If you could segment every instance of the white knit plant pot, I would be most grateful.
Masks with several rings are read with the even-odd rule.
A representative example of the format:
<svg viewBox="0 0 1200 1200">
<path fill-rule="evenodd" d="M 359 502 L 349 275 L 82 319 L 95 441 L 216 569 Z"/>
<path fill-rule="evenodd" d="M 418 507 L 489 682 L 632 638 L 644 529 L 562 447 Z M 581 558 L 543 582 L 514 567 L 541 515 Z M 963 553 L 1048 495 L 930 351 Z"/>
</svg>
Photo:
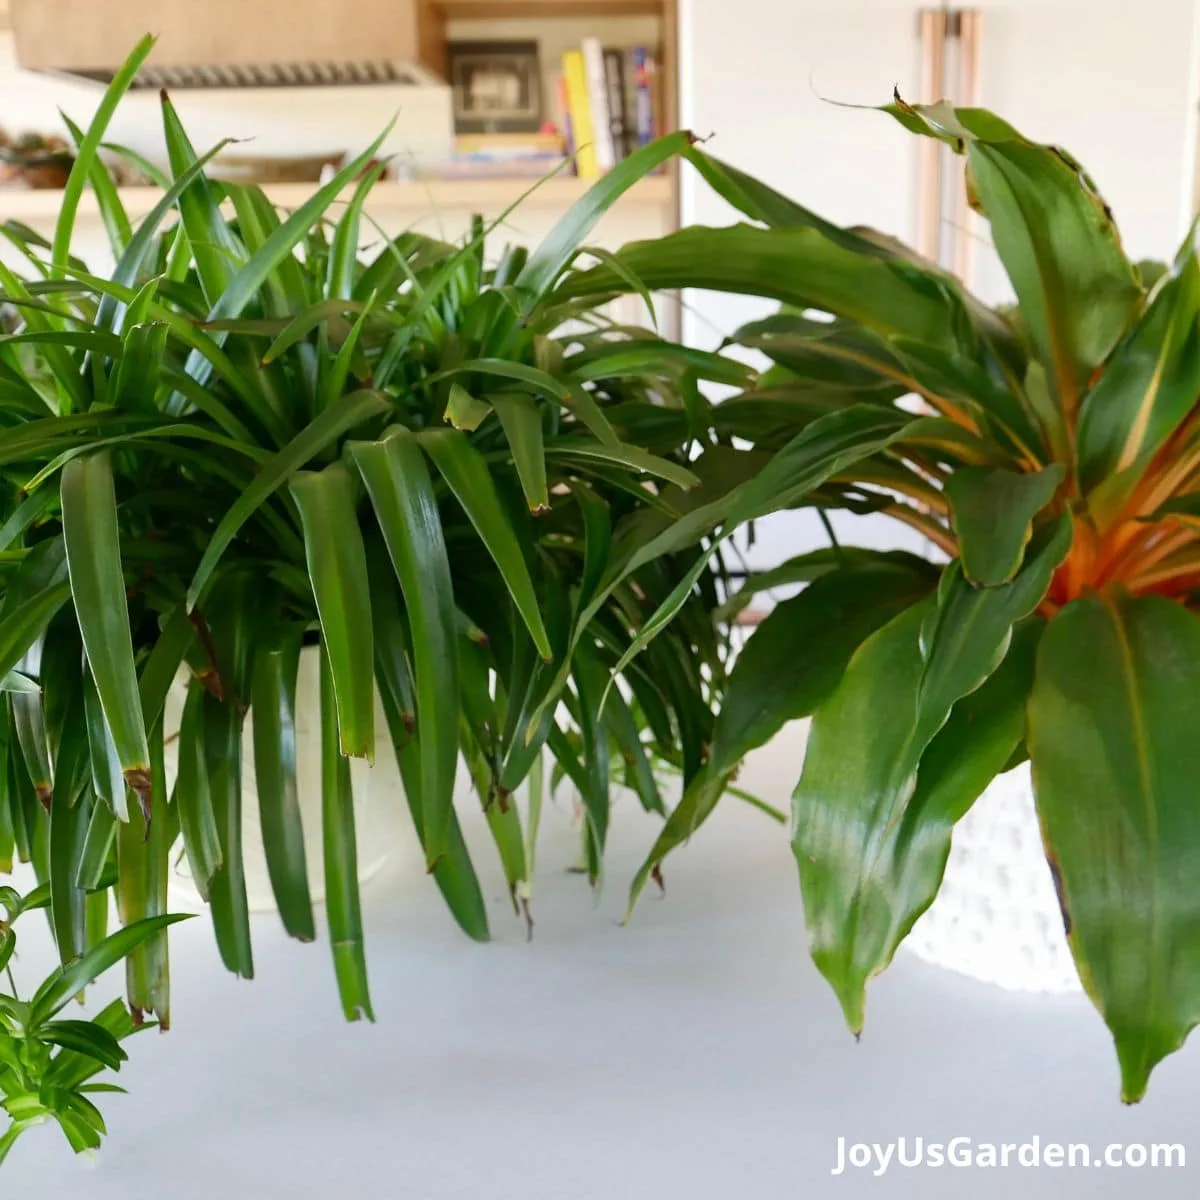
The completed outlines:
<svg viewBox="0 0 1200 1200">
<path fill-rule="evenodd" d="M 376 697 L 374 766 L 361 759 L 350 759 L 354 802 L 359 882 L 366 882 L 399 852 L 420 860 L 421 851 L 411 822 L 382 707 Z M 320 660 L 318 647 L 304 647 L 300 656 L 296 695 L 296 744 L 298 800 L 303 828 L 311 895 L 315 904 L 324 900 L 319 690 Z M 243 733 L 242 805 L 243 813 L 243 858 L 248 902 L 251 912 L 277 912 L 266 863 L 255 782 L 253 747 L 253 710 L 247 716 Z M 176 742 L 172 737 L 178 730 L 187 687 L 187 672 L 181 672 L 169 693 L 165 713 L 167 787 L 174 787 L 177 761 Z M 191 876 L 186 857 L 180 854 L 171 879 L 171 903 L 176 909 L 197 912 L 205 907 Z"/>
<path fill-rule="evenodd" d="M 944 879 L 934 903 L 918 921 L 903 946 L 926 961 L 1010 990 L 1055 994 L 1080 992 L 1080 981 L 1068 947 L 1054 883 L 1044 853 L 1034 804 L 1029 763 L 996 778 L 955 829 Z"/>
</svg>

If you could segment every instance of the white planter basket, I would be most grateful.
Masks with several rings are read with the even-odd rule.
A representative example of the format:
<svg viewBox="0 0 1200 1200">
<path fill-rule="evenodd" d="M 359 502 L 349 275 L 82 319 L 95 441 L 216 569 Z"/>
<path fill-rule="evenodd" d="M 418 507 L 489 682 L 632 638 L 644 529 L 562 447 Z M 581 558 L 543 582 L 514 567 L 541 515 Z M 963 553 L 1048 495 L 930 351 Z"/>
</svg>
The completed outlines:
<svg viewBox="0 0 1200 1200">
<path fill-rule="evenodd" d="M 350 760 L 355 813 L 359 882 L 364 882 L 377 873 L 387 861 L 401 852 L 420 860 L 420 849 L 412 824 L 381 705 L 376 698 L 376 737 L 375 764 L 371 766 L 361 759 Z M 304 647 L 300 657 L 296 701 L 297 783 L 312 898 L 315 904 L 324 900 L 319 692 L 320 661 L 317 647 Z M 277 912 L 267 868 L 261 829 L 253 763 L 253 712 L 247 716 L 243 733 L 243 856 L 248 901 L 251 912 Z M 169 693 L 165 711 L 167 785 L 173 788 L 176 772 L 175 742 L 171 738 L 178 731 L 187 683 L 187 673 L 182 671 Z M 198 912 L 206 907 L 192 881 L 186 858 L 181 856 L 171 882 L 171 904 L 174 909 Z"/>
<path fill-rule="evenodd" d="M 1067 944 L 1053 880 L 1044 855 L 1033 798 L 1028 762 L 995 779 L 956 828 L 942 886 L 932 906 L 918 921 L 903 946 L 926 961 L 1010 990 L 1058 994 L 1077 992 L 1082 988 Z"/>
</svg>

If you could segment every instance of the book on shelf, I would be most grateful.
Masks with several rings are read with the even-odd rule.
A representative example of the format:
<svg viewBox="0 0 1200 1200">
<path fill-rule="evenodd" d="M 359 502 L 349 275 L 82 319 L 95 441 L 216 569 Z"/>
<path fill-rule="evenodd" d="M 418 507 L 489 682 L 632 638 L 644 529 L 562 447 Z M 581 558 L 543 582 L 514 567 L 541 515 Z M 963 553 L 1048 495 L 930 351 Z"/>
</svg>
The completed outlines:
<svg viewBox="0 0 1200 1200">
<path fill-rule="evenodd" d="M 578 50 L 566 51 L 558 84 L 559 122 L 564 131 L 566 154 L 575 158 L 578 175 L 594 179 L 640 147 L 648 144 L 665 131 L 665 96 L 658 52 L 645 46 L 629 47 L 603 46 L 598 39 L 584 38 Z"/>
<path fill-rule="evenodd" d="M 587 73 L 582 50 L 570 50 L 563 55 L 563 68 L 573 140 L 576 148 L 575 155 L 576 169 L 579 176 L 586 179 L 597 178 L 601 175 L 593 125 Z"/>
</svg>

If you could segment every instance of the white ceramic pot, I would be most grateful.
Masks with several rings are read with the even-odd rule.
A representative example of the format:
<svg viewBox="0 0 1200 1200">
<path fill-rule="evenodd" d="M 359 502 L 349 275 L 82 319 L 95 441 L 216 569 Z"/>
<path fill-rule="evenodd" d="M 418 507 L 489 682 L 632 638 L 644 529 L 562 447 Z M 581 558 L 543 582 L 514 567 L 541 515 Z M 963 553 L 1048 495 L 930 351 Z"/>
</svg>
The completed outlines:
<svg viewBox="0 0 1200 1200">
<path fill-rule="evenodd" d="M 375 764 L 371 766 L 361 759 L 351 759 L 360 883 L 374 876 L 389 858 L 402 853 L 420 859 L 420 849 L 410 818 L 383 711 L 377 697 Z M 322 846 L 319 688 L 320 660 L 317 647 L 304 647 L 300 656 L 296 700 L 297 783 L 312 898 L 317 903 L 324 899 Z M 276 911 L 263 845 L 253 764 L 253 711 L 247 717 L 243 734 L 243 856 L 248 902 L 252 912 Z M 168 786 L 173 788 L 177 765 L 173 735 L 178 732 L 188 677 L 184 670 L 173 685 L 165 707 L 166 767 Z M 186 858 L 181 855 L 172 880 L 172 906 L 198 912 L 204 905 L 191 878 Z"/>
<path fill-rule="evenodd" d="M 1029 763 L 996 778 L 956 828 L 942 886 L 932 906 L 918 921 L 903 946 L 926 961 L 1010 990 L 1062 994 L 1082 990 L 1068 946 L 1054 884 L 1043 850 L 1033 797 Z"/>
</svg>

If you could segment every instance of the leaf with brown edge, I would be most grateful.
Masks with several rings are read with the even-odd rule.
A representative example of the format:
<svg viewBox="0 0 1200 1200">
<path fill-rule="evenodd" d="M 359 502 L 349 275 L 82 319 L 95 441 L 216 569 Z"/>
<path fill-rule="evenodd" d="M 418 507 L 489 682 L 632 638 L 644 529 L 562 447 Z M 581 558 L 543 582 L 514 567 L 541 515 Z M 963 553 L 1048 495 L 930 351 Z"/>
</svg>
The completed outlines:
<svg viewBox="0 0 1200 1200">
<path fill-rule="evenodd" d="M 1200 1019 L 1200 881 L 1193 849 L 1200 841 L 1200 810 L 1195 801 L 1195 782 L 1200 766 L 1200 617 L 1159 596 L 1134 597 L 1115 589 L 1081 598 L 1063 609 L 1048 625 L 1038 657 L 1036 680 L 1030 700 L 1028 741 L 1037 805 L 1050 860 L 1057 863 L 1063 905 L 1069 920 L 1069 942 L 1083 985 L 1113 1034 L 1120 1066 L 1123 1101 L 1140 1101 L 1155 1065 L 1181 1047 Z"/>
</svg>

